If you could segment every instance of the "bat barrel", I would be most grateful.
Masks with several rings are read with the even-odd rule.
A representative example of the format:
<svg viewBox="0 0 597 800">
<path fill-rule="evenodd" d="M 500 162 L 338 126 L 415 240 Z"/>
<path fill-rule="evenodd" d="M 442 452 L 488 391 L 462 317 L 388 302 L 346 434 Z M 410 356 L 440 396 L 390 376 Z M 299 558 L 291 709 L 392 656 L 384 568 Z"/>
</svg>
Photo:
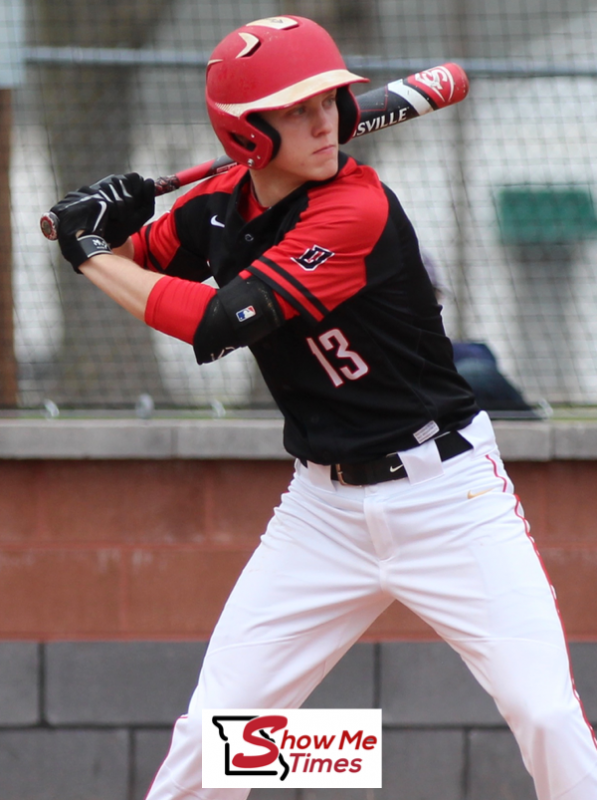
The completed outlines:
<svg viewBox="0 0 597 800">
<path fill-rule="evenodd" d="M 411 86 L 425 96 L 435 110 L 460 102 L 467 96 L 469 89 L 469 80 L 463 68 L 454 63 L 447 63 L 416 74 L 405 79 L 405 83 Z"/>
<path fill-rule="evenodd" d="M 361 94 L 358 98 L 360 118 L 354 137 L 358 137 L 381 129 L 395 125 L 462 101 L 467 96 L 469 89 L 468 77 L 462 67 L 453 63 L 447 63 L 390 83 L 386 86 Z"/>
</svg>

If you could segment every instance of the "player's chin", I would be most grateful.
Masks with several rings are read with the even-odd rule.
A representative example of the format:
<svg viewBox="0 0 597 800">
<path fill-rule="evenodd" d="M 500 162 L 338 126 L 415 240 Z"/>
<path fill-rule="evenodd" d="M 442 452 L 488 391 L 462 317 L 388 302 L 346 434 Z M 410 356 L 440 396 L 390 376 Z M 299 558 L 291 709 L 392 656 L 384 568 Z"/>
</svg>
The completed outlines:
<svg viewBox="0 0 597 800">
<path fill-rule="evenodd" d="M 327 149 L 314 154 L 311 165 L 311 180 L 326 180 L 334 176 L 338 170 L 338 151 L 336 147 L 335 149 Z"/>
</svg>

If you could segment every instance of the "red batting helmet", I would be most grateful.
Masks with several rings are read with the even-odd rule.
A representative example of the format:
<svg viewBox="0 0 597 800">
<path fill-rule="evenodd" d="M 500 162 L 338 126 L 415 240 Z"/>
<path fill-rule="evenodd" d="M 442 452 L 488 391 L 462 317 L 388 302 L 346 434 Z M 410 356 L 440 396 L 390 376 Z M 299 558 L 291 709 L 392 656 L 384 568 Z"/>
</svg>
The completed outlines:
<svg viewBox="0 0 597 800">
<path fill-rule="evenodd" d="M 280 143 L 279 134 L 259 116 L 257 112 L 288 107 L 332 88 L 338 88 L 337 104 L 339 111 L 339 141 L 344 144 L 352 137 L 359 118 L 358 106 L 348 84 L 369 80 L 349 72 L 335 43 L 327 31 L 311 20 L 296 16 L 283 16 L 256 20 L 234 31 L 224 38 L 213 52 L 207 66 L 206 97 L 208 111 L 212 125 L 227 154 L 236 161 L 257 169 L 265 167 L 277 153 Z"/>
</svg>

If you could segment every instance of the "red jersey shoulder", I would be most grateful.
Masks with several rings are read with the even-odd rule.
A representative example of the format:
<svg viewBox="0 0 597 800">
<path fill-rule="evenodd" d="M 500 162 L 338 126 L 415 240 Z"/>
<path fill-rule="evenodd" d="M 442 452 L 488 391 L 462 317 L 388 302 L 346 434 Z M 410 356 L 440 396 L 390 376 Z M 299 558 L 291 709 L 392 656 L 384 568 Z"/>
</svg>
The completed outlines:
<svg viewBox="0 0 597 800">
<path fill-rule="evenodd" d="M 296 228 L 285 237 L 286 248 L 299 246 L 302 242 L 308 250 L 311 246 L 316 250 L 328 251 L 338 257 L 343 255 L 352 261 L 356 258 L 364 258 L 372 251 L 386 226 L 389 214 L 389 203 L 381 183 L 375 171 L 369 167 L 357 164 L 351 159 L 334 181 L 310 189 L 308 205 L 301 214 Z M 304 269 L 300 259 L 294 258 Z"/>
<path fill-rule="evenodd" d="M 310 188 L 307 206 L 300 214 L 297 224 L 287 232 L 282 240 L 256 259 L 249 270 L 267 283 L 299 312 L 315 321 L 320 321 L 327 313 L 365 288 L 368 282 L 367 259 L 381 238 L 389 217 L 389 203 L 382 185 L 374 170 L 349 161 L 333 181 Z"/>
<path fill-rule="evenodd" d="M 370 167 L 358 164 L 351 159 L 339 174 L 335 180 L 313 189 L 309 192 L 309 204 L 301 216 L 301 222 L 318 228 L 322 226 L 328 228 L 328 235 L 332 237 L 340 235 L 339 245 L 351 251 L 356 245 L 360 251 L 369 244 L 373 247 L 387 223 L 389 212 L 389 203 L 382 185 L 376 172 Z"/>
</svg>

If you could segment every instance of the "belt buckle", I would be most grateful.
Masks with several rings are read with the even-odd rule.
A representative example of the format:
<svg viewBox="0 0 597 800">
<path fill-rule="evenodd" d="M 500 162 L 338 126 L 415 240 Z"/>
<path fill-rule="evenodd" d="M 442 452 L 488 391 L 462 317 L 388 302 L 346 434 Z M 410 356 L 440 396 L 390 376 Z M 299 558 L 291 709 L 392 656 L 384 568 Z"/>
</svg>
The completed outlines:
<svg viewBox="0 0 597 800">
<path fill-rule="evenodd" d="M 336 475 L 339 483 L 344 486 L 348 486 L 351 484 L 349 484 L 344 480 L 343 473 L 341 466 L 341 464 L 337 463 L 334 466 L 336 471 Z"/>
</svg>

